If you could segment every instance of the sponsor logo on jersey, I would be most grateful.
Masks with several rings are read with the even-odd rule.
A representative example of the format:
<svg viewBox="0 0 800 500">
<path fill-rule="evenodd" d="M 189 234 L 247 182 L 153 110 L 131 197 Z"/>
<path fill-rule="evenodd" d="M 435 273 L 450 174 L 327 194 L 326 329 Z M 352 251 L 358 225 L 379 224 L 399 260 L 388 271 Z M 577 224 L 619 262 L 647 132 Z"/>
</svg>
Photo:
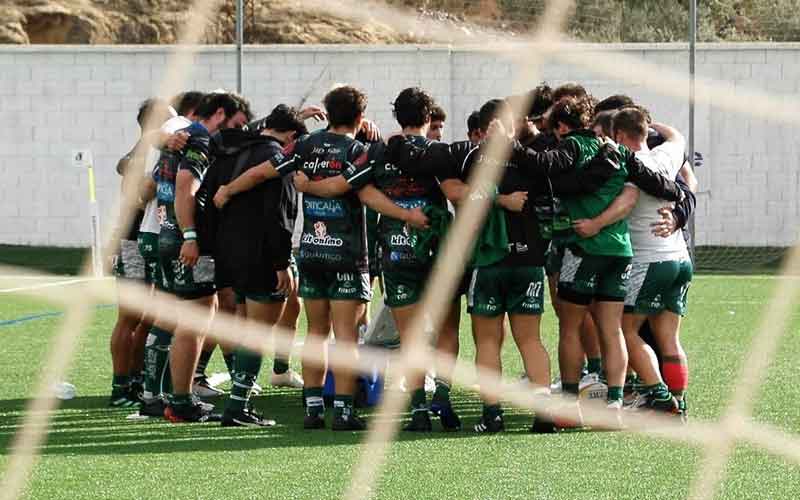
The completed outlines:
<svg viewBox="0 0 800 500">
<path fill-rule="evenodd" d="M 321 199 L 316 199 L 308 197 L 303 197 L 304 209 L 305 216 L 316 218 L 339 218 L 344 217 L 344 207 L 341 201 L 337 200 Z"/>
<path fill-rule="evenodd" d="M 397 205 L 405 209 L 411 209 L 425 207 L 427 203 L 425 199 L 419 198 L 407 198 L 403 199 L 397 199 L 393 200 Z"/>
<path fill-rule="evenodd" d="M 304 233 L 301 239 L 301 243 L 309 244 L 317 246 L 334 247 L 343 247 L 343 239 L 333 237 L 327 234 L 327 228 L 324 222 L 319 221 L 314 224 L 314 234 Z"/>
<path fill-rule="evenodd" d="M 174 202 L 175 192 L 175 187 L 173 184 L 165 182 L 159 182 L 157 185 L 157 199 L 161 201 L 168 202 Z"/>
<path fill-rule="evenodd" d="M 407 226 L 403 226 L 402 234 L 395 234 L 391 236 L 390 241 L 391 246 L 411 246 L 409 239 L 409 234 Z"/>
<path fill-rule="evenodd" d="M 308 171 L 315 175 L 319 170 L 333 170 L 342 171 L 342 165 L 341 161 L 337 160 L 321 160 L 317 158 L 312 161 L 305 161 L 302 166 L 303 170 Z"/>
</svg>

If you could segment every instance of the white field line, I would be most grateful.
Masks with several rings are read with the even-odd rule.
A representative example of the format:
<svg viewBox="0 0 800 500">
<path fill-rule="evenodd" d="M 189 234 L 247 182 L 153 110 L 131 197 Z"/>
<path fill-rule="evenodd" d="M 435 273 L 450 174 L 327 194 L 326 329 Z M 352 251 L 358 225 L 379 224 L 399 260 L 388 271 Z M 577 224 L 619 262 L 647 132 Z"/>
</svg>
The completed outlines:
<svg viewBox="0 0 800 500">
<path fill-rule="evenodd" d="M 77 278 L 68 280 L 24 286 L 20 287 L 5 289 L 0 289 L 0 293 L 16 293 L 34 290 L 66 286 L 93 281 L 109 280 L 114 278 Z"/>
</svg>

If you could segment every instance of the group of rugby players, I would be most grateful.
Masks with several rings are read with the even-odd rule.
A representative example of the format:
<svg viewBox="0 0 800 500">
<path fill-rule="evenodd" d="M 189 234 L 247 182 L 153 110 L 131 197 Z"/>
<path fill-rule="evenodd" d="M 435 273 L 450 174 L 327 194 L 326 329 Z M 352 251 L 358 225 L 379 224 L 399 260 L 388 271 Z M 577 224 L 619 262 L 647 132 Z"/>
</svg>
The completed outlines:
<svg viewBox="0 0 800 500">
<path fill-rule="evenodd" d="M 675 128 L 652 121 L 646 109 L 620 94 L 598 102 L 577 83 L 553 88 L 543 85 L 524 95 L 490 100 L 468 118 L 468 141 L 441 143 L 445 115 L 429 93 L 417 87 L 404 89 L 392 103 L 399 130 L 384 140 L 367 116 L 367 96 L 353 86 L 337 86 L 324 97 L 323 108 L 296 109 L 279 104 L 267 117 L 254 121 L 246 99 L 230 92 L 183 93 L 171 104 L 150 98 L 139 111 L 142 138 L 117 167 L 134 189 L 124 189 L 126 206 L 140 209 L 140 215 L 122 236 L 116 266 L 117 276 L 145 280 L 157 294 L 170 294 L 203 308 L 210 324 L 217 308 L 264 324 L 294 331 L 302 302 L 308 322 L 303 349 L 313 358 L 322 359 L 330 336 L 348 347 L 340 355 L 356 364 L 359 330 L 363 330 L 376 276 L 403 344 L 445 235 L 462 206 L 480 197 L 490 205 L 456 295 L 441 327 L 430 340 L 437 350 L 457 357 L 462 295 L 466 295 L 475 346 L 478 375 L 500 373 L 506 317 L 536 397 L 559 399 L 558 412 L 536 414 L 531 430 L 538 433 L 582 424 L 580 391 L 617 417 L 625 410 L 658 412 L 685 418 L 688 367 L 678 336 L 693 268 L 682 231 L 693 209 L 696 180 L 685 155 L 685 139 Z M 250 401 L 262 363 L 261 355 L 236 346 L 220 346 L 233 383 L 221 416 L 203 399 L 221 394 L 204 375 L 215 345 L 180 321 L 154 311 L 143 316 L 121 309 L 112 338 L 114 378 L 110 405 L 139 408 L 140 414 L 186 423 L 219 418 L 223 426 L 270 426 L 276 423 L 257 414 Z M 451 366 L 435 366 L 435 392 L 428 402 L 422 373 L 404 381 L 411 396 L 411 416 L 404 431 L 431 431 L 431 414 L 439 416 L 443 430 L 459 430 L 462 424 L 450 401 Z M 303 361 L 302 377 L 290 369 L 286 357 L 276 356 L 270 383 L 303 388 L 305 429 L 325 428 L 325 367 Z M 366 426 L 354 409 L 355 376 L 333 365 L 336 393 L 332 403 L 332 430 L 361 430 Z M 546 273 L 559 326 L 558 360 L 561 383 L 551 386 L 550 358 L 540 338 Z M 491 165 L 488 143 L 501 145 L 509 154 L 498 183 L 491 187 L 470 185 L 473 171 Z M 484 412 L 474 428 L 478 433 L 504 430 L 499 394 L 481 390 Z M 328 120 L 325 128 L 309 133 L 304 122 L 311 118 Z"/>
</svg>

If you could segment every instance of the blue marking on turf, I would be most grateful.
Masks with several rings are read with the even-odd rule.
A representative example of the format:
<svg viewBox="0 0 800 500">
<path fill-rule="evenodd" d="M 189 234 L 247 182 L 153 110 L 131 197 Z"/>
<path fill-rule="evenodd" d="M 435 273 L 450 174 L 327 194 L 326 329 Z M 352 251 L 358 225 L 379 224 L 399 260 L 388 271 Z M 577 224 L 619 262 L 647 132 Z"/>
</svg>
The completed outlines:
<svg viewBox="0 0 800 500">
<path fill-rule="evenodd" d="M 0 327 L 9 326 L 27 322 L 46 318 L 62 316 L 64 312 L 48 312 L 26 316 L 8 320 L 0 320 Z M 116 304 L 102 304 L 95 307 L 97 309 L 116 307 Z"/>
</svg>

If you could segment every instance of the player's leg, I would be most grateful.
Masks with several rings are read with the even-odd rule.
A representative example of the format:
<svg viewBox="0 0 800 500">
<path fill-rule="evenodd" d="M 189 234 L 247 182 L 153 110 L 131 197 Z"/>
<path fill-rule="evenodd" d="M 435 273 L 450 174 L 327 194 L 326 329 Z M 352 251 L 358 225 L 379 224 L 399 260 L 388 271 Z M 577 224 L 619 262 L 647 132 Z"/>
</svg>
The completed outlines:
<svg viewBox="0 0 800 500">
<path fill-rule="evenodd" d="M 580 339 L 580 333 L 583 322 L 595 292 L 597 271 L 594 266 L 591 258 L 587 258 L 577 249 L 569 249 L 564 250 L 557 288 L 559 316 L 559 367 L 563 393 L 577 397 L 584 355 Z"/>
<path fill-rule="evenodd" d="M 222 418 L 222 426 L 235 426 L 264 427 L 274 425 L 274 421 L 264 419 L 250 407 L 249 402 L 256 381 L 261 368 L 263 356 L 261 352 L 255 352 L 243 347 L 237 347 L 235 351 L 231 391 Z M 250 295 L 246 293 L 246 314 L 248 319 L 261 323 L 270 330 L 277 321 L 283 309 L 283 300 L 273 300 L 272 295 L 264 294 Z"/>
<path fill-rule="evenodd" d="M 168 397 L 169 405 L 164 415 L 172 422 L 197 421 L 202 417 L 199 404 L 193 399 L 192 388 L 196 366 L 202 349 L 206 331 L 198 331 L 188 326 L 184 325 L 179 322 L 176 328 L 170 352 L 170 368 L 172 380 L 172 391 Z M 187 299 L 191 303 L 202 308 L 208 313 L 204 319 L 206 324 L 210 326 L 214 316 L 216 296 L 212 295 L 194 299 Z"/>
<path fill-rule="evenodd" d="M 622 328 L 622 318 L 631 269 L 630 258 L 620 257 L 593 256 L 592 260 L 597 270 L 597 285 L 593 310 L 600 335 L 604 366 L 608 387 L 608 394 L 607 399 L 609 407 L 617 409 L 621 408 L 624 396 L 623 392 L 628 366 L 628 354 Z"/>
<path fill-rule="evenodd" d="M 214 260 L 207 256 L 201 256 L 195 266 L 190 268 L 181 264 L 176 267 L 176 276 L 173 290 L 181 299 L 189 301 L 205 311 L 202 330 L 198 331 L 178 320 L 170 353 L 170 368 L 172 379 L 172 391 L 168 397 L 168 406 L 165 411 L 165 417 L 174 423 L 185 422 L 204 421 L 208 419 L 213 406 L 199 403 L 191 392 L 194 375 L 206 333 L 212 323 L 217 307 L 217 298 L 214 277 Z"/>
<path fill-rule="evenodd" d="M 219 345 L 228 372 L 232 378 L 233 374 L 234 352 L 236 350 L 231 347 L 210 339 L 205 339 L 194 374 L 192 386 L 192 392 L 197 396 L 201 398 L 213 398 L 223 395 L 224 391 L 212 385 L 209 380 L 206 371 L 215 350 Z M 217 296 L 218 300 L 218 308 L 220 312 L 230 315 L 235 315 L 237 310 L 237 305 L 236 296 L 231 287 L 218 288 Z"/>
<path fill-rule="evenodd" d="M 415 371 L 406 375 L 406 388 L 411 393 L 410 406 L 412 417 L 410 423 L 402 429 L 406 431 L 431 431 L 432 427 L 427 405 L 425 389 L 425 374 Z M 419 309 L 418 304 L 410 304 L 391 308 L 392 315 L 400 335 L 401 349 L 407 350 L 411 324 Z"/>
<path fill-rule="evenodd" d="M 351 367 L 358 362 L 358 320 L 364 313 L 364 305 L 372 298 L 369 273 L 348 272 L 350 273 L 329 273 L 329 289 L 332 326 L 337 343 L 337 351 L 347 359 L 351 359 Z M 348 369 L 334 368 L 336 391 L 334 402 L 334 420 L 332 426 L 332 430 L 362 430 L 366 428 L 365 422 L 356 415 L 354 404 L 354 396 L 356 385 L 356 377 Z"/>
<path fill-rule="evenodd" d="M 278 387 L 285 387 L 302 388 L 304 384 L 303 378 L 298 373 L 291 369 L 289 363 L 290 355 L 297 329 L 297 323 L 301 310 L 301 302 L 295 289 L 287 298 L 281 315 L 277 323 L 281 330 L 285 332 L 291 332 L 292 337 L 286 341 L 288 342 L 283 349 L 276 349 L 270 381 L 271 385 Z M 299 279 L 297 268 L 292 259 L 291 268 L 295 280 Z"/>
<path fill-rule="evenodd" d="M 678 262 L 678 275 L 669 293 L 665 297 L 665 312 L 653 319 L 653 329 L 663 356 L 663 377 L 670 391 L 676 398 L 682 413 L 686 416 L 686 405 L 685 394 L 688 387 L 689 371 L 687 357 L 680 340 L 680 331 L 681 317 L 686 314 L 688 293 L 693 271 L 691 262 L 687 260 Z"/>
<path fill-rule="evenodd" d="M 112 332 L 110 343 L 113 375 L 111 396 L 109 400 L 109 407 L 133 407 L 138 406 L 139 402 L 131 393 L 131 376 L 134 364 L 133 335 L 142 315 L 121 307 L 118 310 L 118 317 Z M 128 285 L 143 283 L 145 276 L 145 267 L 144 260 L 139 251 L 138 242 L 131 240 L 121 240 L 119 252 L 115 257 L 114 271 L 119 280 L 128 280 Z"/>
<path fill-rule="evenodd" d="M 442 362 L 436 361 L 435 391 L 432 397 L 430 409 L 435 414 L 439 416 L 442 427 L 446 431 L 456 431 L 461 429 L 461 420 L 453 408 L 450 397 L 452 382 L 452 378 L 455 367 L 454 362 Z M 436 341 L 435 347 L 440 354 L 451 356 L 454 360 L 458 357 L 459 349 L 459 340 L 461 309 L 461 295 L 459 294 L 453 302 L 447 314 Z"/>
<path fill-rule="evenodd" d="M 502 279 L 506 277 L 499 266 L 480 267 L 473 270 L 468 292 L 468 311 L 471 316 L 473 337 L 475 344 L 475 361 L 483 407 L 482 416 L 473 429 L 477 432 L 499 432 L 504 430 L 503 413 L 498 395 L 485 389 L 484 376 L 496 376 L 502 373 L 501 353 L 503 337 L 503 323 L 505 316 L 505 299 L 502 287 Z"/>
<path fill-rule="evenodd" d="M 589 374 L 598 376 L 602 375 L 602 362 L 601 347 L 598 330 L 591 313 L 585 315 L 581 328 L 580 336 L 581 340 L 581 345 L 586 356 L 587 370 Z"/>
<path fill-rule="evenodd" d="M 329 299 L 311 298 L 308 293 L 308 272 L 301 272 L 301 286 L 305 285 L 306 293 L 303 297 L 307 321 L 307 332 L 303 348 L 302 373 L 304 381 L 304 394 L 306 410 L 304 425 L 306 429 L 324 428 L 325 424 L 324 417 L 325 410 L 323 396 L 323 388 L 328 364 L 323 360 L 326 352 L 326 343 L 331 327 L 330 306 Z"/>
<path fill-rule="evenodd" d="M 632 407 L 673 413 L 677 413 L 677 404 L 662 379 L 657 356 L 652 349 L 639 335 L 642 325 L 646 322 L 648 317 L 652 319 L 660 315 L 666 306 L 664 301 L 678 275 L 678 263 L 673 261 L 650 263 L 634 263 L 631 269 L 629 285 L 625 301 L 625 315 L 623 319 L 623 328 L 629 355 L 629 364 L 636 372 L 642 382 L 637 396 L 632 402 Z"/>
<path fill-rule="evenodd" d="M 392 270 L 384 272 L 383 276 L 384 292 L 384 303 L 390 308 L 400 339 L 400 345 L 403 352 L 408 350 L 411 323 L 420 309 L 419 305 L 427 272 L 413 272 L 409 270 Z M 432 427 L 426 400 L 425 386 L 425 374 L 416 371 L 405 375 L 406 388 L 411 394 L 410 402 L 411 420 L 402 430 L 406 431 L 418 431 L 422 432 L 431 431 Z"/>
<path fill-rule="evenodd" d="M 139 315 L 122 307 L 119 307 L 117 320 L 111 335 L 110 346 L 113 374 L 111 395 L 108 406 L 117 407 L 135 407 L 138 403 L 131 393 L 131 374 L 134 363 L 133 333 L 139 323 Z"/>
</svg>

